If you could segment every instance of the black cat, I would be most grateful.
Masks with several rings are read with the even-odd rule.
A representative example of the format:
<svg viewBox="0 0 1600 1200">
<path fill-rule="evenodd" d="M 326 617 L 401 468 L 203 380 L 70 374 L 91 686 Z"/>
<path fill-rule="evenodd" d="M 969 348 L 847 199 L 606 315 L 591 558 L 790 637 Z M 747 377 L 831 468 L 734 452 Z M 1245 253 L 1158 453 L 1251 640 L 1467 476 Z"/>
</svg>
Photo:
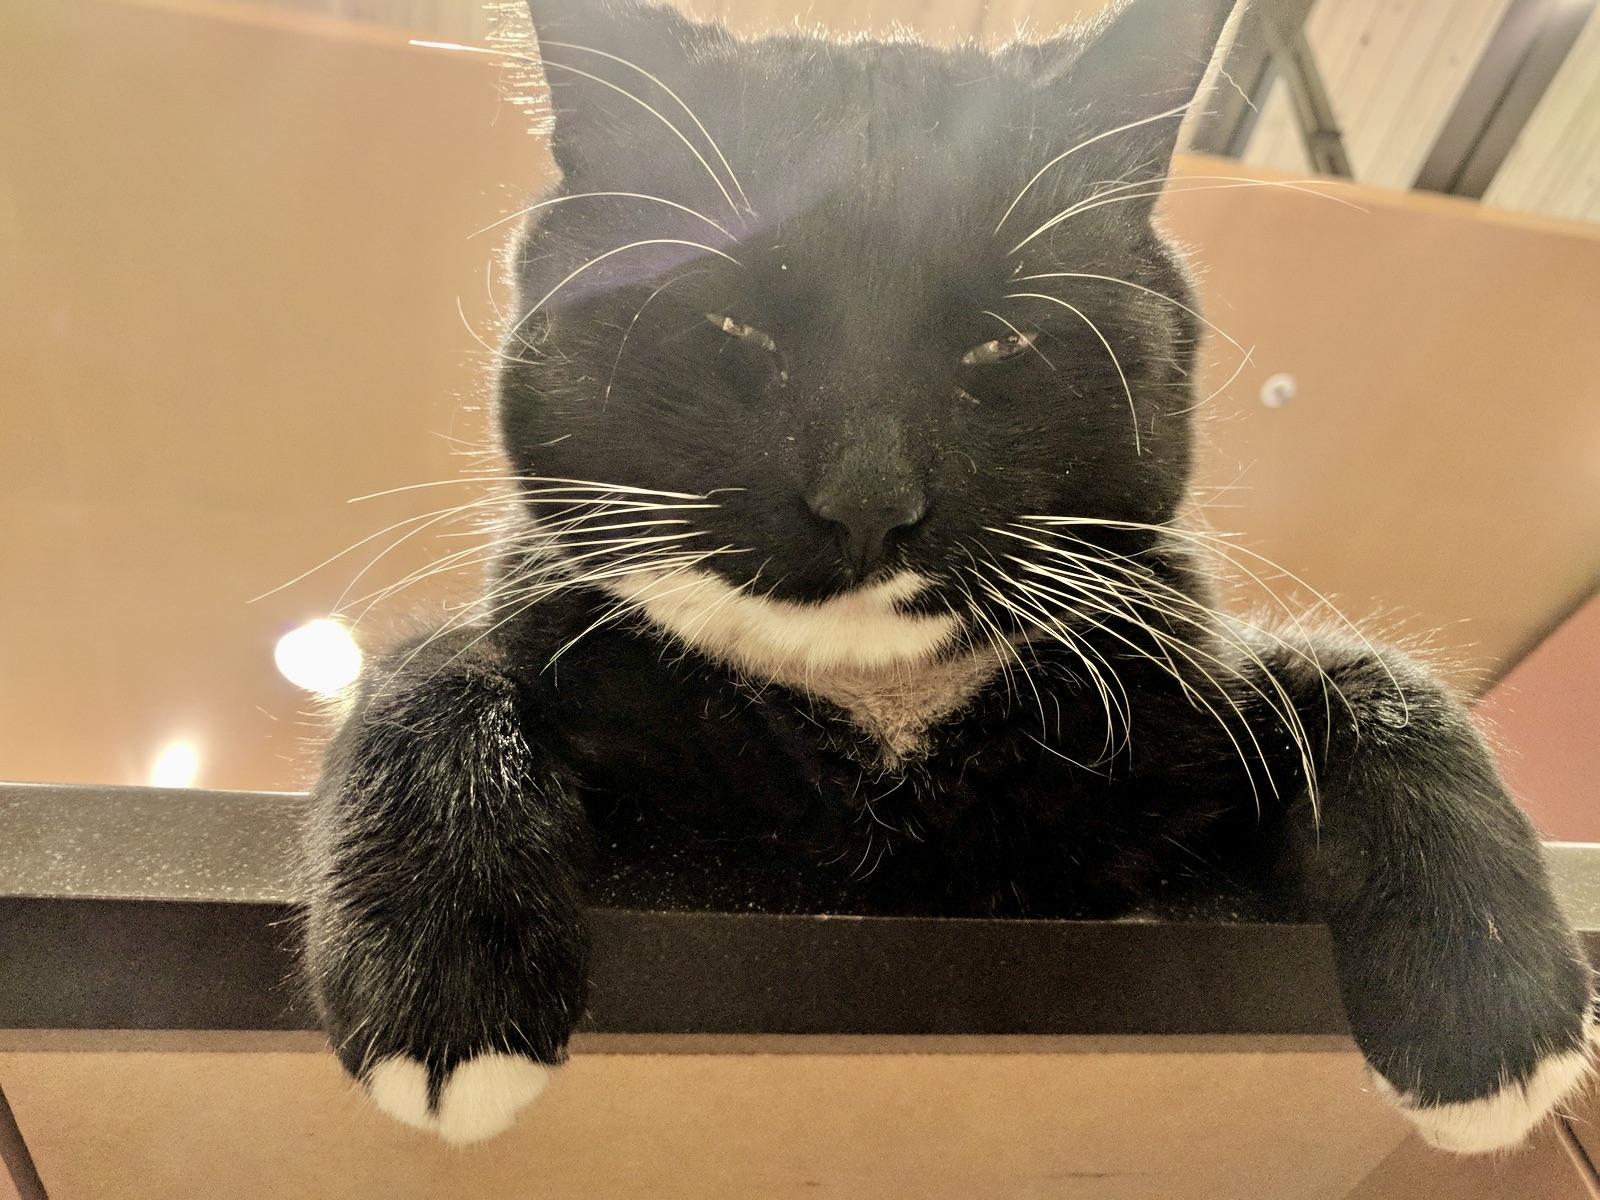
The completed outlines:
<svg viewBox="0 0 1600 1200">
<path fill-rule="evenodd" d="M 1352 636 L 1246 627 L 1214 610 L 1205 536 L 1184 526 L 1199 319 L 1185 269 L 1150 221 L 1179 128 L 1227 16 L 1226 0 L 1134 0 L 1089 28 L 993 52 L 788 34 L 747 42 L 659 7 L 532 0 L 553 99 L 558 191 L 532 209 L 515 264 L 520 295 L 499 381 L 499 438 L 523 501 L 499 537 L 492 583 L 473 612 L 370 666 L 325 760 L 309 842 L 316 878 L 305 956 L 323 1018 L 344 1065 L 392 1115 L 457 1142 L 493 1135 L 537 1094 L 585 1009 L 587 901 L 713 905 L 728 895 L 771 909 L 960 915 L 1114 914 L 1137 902 L 1180 860 L 1210 860 L 1287 885 L 1331 929 L 1349 1023 L 1385 1088 L 1434 1144 L 1466 1152 L 1514 1144 L 1586 1074 L 1590 970 L 1552 901 L 1537 844 L 1461 705 L 1413 661 Z"/>
</svg>

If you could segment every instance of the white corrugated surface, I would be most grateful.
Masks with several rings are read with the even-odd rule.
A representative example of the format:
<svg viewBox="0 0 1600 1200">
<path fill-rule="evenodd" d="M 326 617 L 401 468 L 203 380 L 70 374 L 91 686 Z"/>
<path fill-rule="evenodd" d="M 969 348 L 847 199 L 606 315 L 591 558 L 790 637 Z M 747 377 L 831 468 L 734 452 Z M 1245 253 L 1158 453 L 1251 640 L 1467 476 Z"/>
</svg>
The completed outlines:
<svg viewBox="0 0 1600 1200">
<path fill-rule="evenodd" d="M 1307 21 L 1307 33 L 1357 178 L 1363 182 L 1409 189 L 1510 0 L 1319 0 Z M 1300 172 L 1308 165 L 1282 83 L 1274 86 L 1245 154 L 1245 161 Z"/>
<path fill-rule="evenodd" d="M 1600 8 L 1596 9 L 1487 193 L 1485 201 L 1509 208 L 1600 222 Z"/>
</svg>

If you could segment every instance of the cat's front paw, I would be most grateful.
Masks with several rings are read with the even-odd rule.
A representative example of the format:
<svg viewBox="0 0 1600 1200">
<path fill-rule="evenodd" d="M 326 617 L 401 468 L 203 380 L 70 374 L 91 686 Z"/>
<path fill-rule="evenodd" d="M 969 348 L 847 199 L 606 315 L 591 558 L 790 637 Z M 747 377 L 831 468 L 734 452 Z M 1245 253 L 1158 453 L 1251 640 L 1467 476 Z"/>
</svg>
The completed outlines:
<svg viewBox="0 0 1600 1200">
<path fill-rule="evenodd" d="M 402 936 L 381 928 L 355 924 L 336 906 L 313 906 L 306 962 L 311 971 L 311 996 L 340 1063 L 383 1113 L 456 1146 L 482 1141 L 509 1129 L 520 1111 L 540 1095 L 556 1067 L 566 1059 L 568 1040 L 586 1005 L 587 938 L 578 922 L 528 920 L 515 926 L 502 912 L 498 930 L 486 918 L 466 927 L 417 919 Z"/>
<path fill-rule="evenodd" d="M 1375 1068 L 1371 1072 L 1376 1090 L 1411 1121 L 1423 1141 L 1436 1148 L 1459 1154 L 1479 1154 L 1511 1149 L 1522 1143 L 1534 1129 L 1579 1093 L 1594 1074 L 1597 1049 L 1600 1045 L 1600 1028 L 1591 1022 L 1587 1027 L 1588 1036 L 1582 1044 L 1554 1050 L 1539 1059 L 1531 1073 L 1522 1078 L 1500 1082 L 1499 1086 L 1479 1097 L 1463 1101 L 1427 1103 L 1414 1093 L 1399 1090 Z"/>
<path fill-rule="evenodd" d="M 427 1068 L 415 1058 L 401 1054 L 385 1058 L 370 1068 L 363 1079 L 368 1093 L 378 1108 L 402 1123 L 434 1134 L 451 1145 L 466 1145 L 492 1138 L 510 1128 L 520 1111 L 541 1095 L 554 1069 L 520 1055 L 488 1051 L 451 1068 L 434 1087 Z"/>
</svg>

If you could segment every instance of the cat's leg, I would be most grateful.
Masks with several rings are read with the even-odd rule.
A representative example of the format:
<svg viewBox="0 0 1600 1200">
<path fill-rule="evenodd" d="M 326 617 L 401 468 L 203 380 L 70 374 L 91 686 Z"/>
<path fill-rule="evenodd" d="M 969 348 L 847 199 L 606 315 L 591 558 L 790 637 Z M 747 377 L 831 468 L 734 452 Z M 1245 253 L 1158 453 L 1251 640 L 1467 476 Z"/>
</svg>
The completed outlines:
<svg viewBox="0 0 1600 1200">
<path fill-rule="evenodd" d="M 1411 1119 L 1429 1144 L 1458 1152 L 1484 1152 L 1514 1145 L 1576 1089 L 1591 1071 L 1593 1026 L 1591 971 L 1569 926 L 1557 909 L 1533 828 L 1507 794 L 1485 743 L 1461 705 L 1427 672 L 1397 653 L 1325 640 L 1262 649 L 1260 693 L 1291 696 L 1318 776 L 1315 797 L 1303 791 L 1268 821 L 1280 865 L 1313 912 L 1331 931 L 1341 989 L 1354 1036 L 1372 1066 L 1381 1092 Z M 1282 736 L 1283 722 L 1263 712 L 1259 724 Z M 1292 760 L 1278 764 L 1284 778 L 1294 776 Z M 1252 690 L 1243 702 L 1266 707 Z"/>
<path fill-rule="evenodd" d="M 587 943 L 579 899 L 588 828 L 568 772 L 542 747 L 538 707 L 487 644 L 463 635 L 397 651 L 365 672 L 353 709 L 327 751 L 308 839 L 312 884 L 306 926 L 305 961 L 316 1005 L 344 1066 L 388 1114 L 457 1144 L 500 1133 L 542 1089 L 585 1005 Z"/>
</svg>

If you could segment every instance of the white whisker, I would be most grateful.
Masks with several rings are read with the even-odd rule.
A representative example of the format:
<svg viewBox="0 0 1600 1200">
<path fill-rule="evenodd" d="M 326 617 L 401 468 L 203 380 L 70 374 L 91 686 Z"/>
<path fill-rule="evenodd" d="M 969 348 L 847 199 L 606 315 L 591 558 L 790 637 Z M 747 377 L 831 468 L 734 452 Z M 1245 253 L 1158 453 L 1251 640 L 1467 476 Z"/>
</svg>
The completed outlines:
<svg viewBox="0 0 1600 1200">
<path fill-rule="evenodd" d="M 1145 622 L 1139 621 L 1133 623 L 1185 659 L 1201 678 L 1209 684 L 1239 720 L 1256 751 L 1254 758 L 1246 754 L 1243 746 L 1222 714 L 1182 673 L 1174 670 L 1170 659 L 1159 657 L 1130 638 L 1077 608 L 1076 614 L 1092 627 L 1120 642 L 1138 656 L 1151 662 L 1171 674 L 1192 702 L 1205 709 L 1218 723 L 1247 769 L 1246 773 L 1259 808 L 1260 800 L 1249 765 L 1253 761 L 1259 762 L 1275 796 L 1279 793 L 1264 751 L 1247 719 L 1225 687 L 1187 651 L 1194 649 L 1190 644 L 1166 634 Z M 1052 589 L 1034 585 L 1024 585 L 1023 590 L 1062 598 Z M 1237 671 L 1221 660 L 1216 660 L 1219 665 Z"/>
<path fill-rule="evenodd" d="M 674 277 L 658 286 L 641 304 L 626 328 L 618 348 L 601 402 L 602 411 L 608 404 L 616 377 L 626 346 L 635 326 L 642 315 L 646 307 L 668 288 L 683 280 L 705 273 L 701 271 L 691 271 Z"/>
<path fill-rule="evenodd" d="M 1106 736 L 1098 763 L 1106 762 L 1129 745 L 1131 734 L 1130 710 L 1124 705 L 1113 706 L 1113 697 L 1103 678 L 1088 657 L 1086 644 L 1063 622 L 1059 620 L 1031 596 L 1030 589 L 996 567 L 994 572 L 1006 587 L 998 587 L 994 581 L 980 575 L 975 577 L 993 601 L 1025 624 L 1042 631 L 1058 644 L 1072 651 L 1091 675 L 1106 715 Z M 1122 724 L 1122 735 L 1119 740 L 1116 730 L 1119 717 Z M 1019 597 L 1028 602 L 1031 608 L 1022 608 Z"/>
<path fill-rule="evenodd" d="M 731 209 L 742 218 L 743 214 L 719 176 L 701 153 L 678 127 L 656 108 L 635 94 L 608 80 L 565 63 L 500 49 L 421 39 L 411 39 L 408 44 L 421 48 L 481 54 L 539 66 L 546 70 L 552 67 L 566 71 L 610 89 L 639 105 L 656 117 L 687 147 L 708 174 Z"/>
<path fill-rule="evenodd" d="M 467 476 L 400 486 L 353 497 L 346 503 L 356 503 L 409 491 L 444 486 L 490 482 L 513 483 L 546 483 L 558 486 L 534 490 L 534 494 L 546 494 L 551 492 L 584 490 L 613 492 L 635 495 L 659 495 L 674 499 L 705 500 L 710 493 L 700 494 L 666 491 L 605 482 L 533 475 L 496 475 L 492 476 Z M 528 493 L 519 490 L 516 495 L 520 497 Z"/>
<path fill-rule="evenodd" d="M 1315 196 L 1364 212 L 1357 204 L 1304 185 L 1328 182 L 1321 180 L 1287 181 L 1250 179 L 1242 177 L 1214 176 L 1179 176 L 1179 184 L 1192 180 L 1224 180 L 1229 182 L 1191 186 L 1172 186 L 1165 178 L 1108 187 L 1058 213 L 1031 232 L 1007 252 L 1008 257 L 1016 254 L 1031 241 L 1074 216 L 1110 204 L 1158 198 L 1165 194 L 1175 195 L 1216 190 L 1233 190 L 1246 187 L 1278 187 Z M 1153 187 L 1150 191 L 1132 192 L 1132 188 Z"/>
<path fill-rule="evenodd" d="M 1193 308 L 1162 292 L 1123 278 L 1086 272 L 1056 271 L 1026 275 L 1014 278 L 1011 282 L 1018 283 L 1054 278 L 1073 278 L 1104 281 L 1136 289 L 1176 306 L 1194 317 L 1215 332 L 1242 354 L 1249 354 L 1237 341 Z"/>
<path fill-rule="evenodd" d="M 458 515 L 492 504 L 511 504 L 515 498 L 511 496 L 493 496 L 403 519 L 361 539 L 282 584 L 251 598 L 247 603 L 255 603 L 290 587 L 336 561 L 375 540 L 408 525 L 421 522 L 418 528 L 407 533 L 386 548 L 358 575 L 357 579 L 399 545 L 415 533 Z"/>
<path fill-rule="evenodd" d="M 504 550 L 498 544 L 492 542 L 475 545 L 435 560 L 382 587 L 348 600 L 343 599 L 333 607 L 336 613 L 360 607 L 361 611 L 352 618 L 353 624 L 360 625 L 375 607 L 406 588 L 438 575 L 443 575 L 474 562 L 490 562 Z"/>
<path fill-rule="evenodd" d="M 1007 682 L 1009 695 L 1015 697 L 1015 684 L 1010 672 L 1007 657 L 1013 658 L 1033 694 L 1039 712 L 1041 733 L 1048 737 L 1049 730 L 1041 694 L 1018 650 L 977 602 L 970 589 L 958 576 L 956 582 L 967 601 L 968 610 L 997 653 Z M 979 570 L 979 565 L 965 540 L 960 546 L 973 565 L 973 574 Z"/>
<path fill-rule="evenodd" d="M 1047 301 L 1068 309 L 1086 323 L 1107 351 L 1124 388 L 1132 420 L 1136 455 L 1142 453 L 1137 411 L 1131 389 L 1119 359 L 1111 345 L 1099 328 L 1082 310 L 1059 298 L 1044 293 L 1007 293 L 1004 299 L 1037 299 Z"/>
<path fill-rule="evenodd" d="M 503 347 L 497 347 L 488 342 L 474 327 L 467 317 L 459 295 L 456 300 L 456 305 L 461 322 L 470 334 L 486 352 L 502 361 L 513 364 L 528 364 L 530 360 L 521 358 L 513 354 L 508 354 Z M 518 336 L 517 341 L 526 348 L 532 350 L 532 346 Z"/>
<path fill-rule="evenodd" d="M 1086 555 L 998 529 L 992 532 L 1005 533 L 1057 556 L 1092 564 L 1100 583 L 1122 589 L 1116 580 L 1099 573 L 1109 570 L 1132 576 L 1140 594 L 1137 602 L 1149 605 L 1171 618 L 1208 629 L 1252 663 L 1276 694 L 1276 700 L 1262 696 L 1285 723 L 1298 746 L 1314 812 L 1318 804 L 1318 788 L 1309 747 L 1309 735 L 1289 694 L 1248 641 L 1232 631 L 1227 616 L 1151 575 L 1148 567 L 1108 561 L 1105 550 L 1075 536 L 1029 526 L 1018 526 L 1046 536 L 1065 537 L 1093 552 Z M 1186 537 L 1206 552 L 1217 553 L 1255 581 L 1274 601 L 1278 598 L 1260 577 L 1217 548 L 1239 549 L 1216 538 L 1175 527 L 1084 518 L 1067 519 L 1030 517 L 1023 520 L 1042 524 L 1101 525 L 1167 532 L 1181 539 Z M 1265 627 L 1253 631 L 1309 665 L 1322 681 L 1325 711 L 1330 715 L 1333 696 L 1354 715 L 1349 701 L 1311 652 Z M 1385 669 L 1404 707 L 1404 694 L 1385 665 Z M 1370 650 L 1370 644 L 1355 626 L 1340 616 Z M 1278 600 L 1298 628 L 1299 619 L 1288 605 Z M 1318 599 L 1338 616 L 1326 598 Z M 1161 601 L 1151 589 L 1159 590 Z"/>
<path fill-rule="evenodd" d="M 666 238 L 640 239 L 611 249 L 593 257 L 571 272 L 547 292 L 521 316 L 509 332 L 514 335 L 527 320 L 558 292 L 580 274 L 614 255 L 648 245 L 679 245 L 703 250 L 716 255 L 738 266 L 744 265 L 737 259 L 714 247 L 688 239 Z"/>
<path fill-rule="evenodd" d="M 475 231 L 469 235 L 469 239 L 529 215 L 544 208 L 574 200 L 609 197 L 645 200 L 674 208 L 709 225 L 724 235 L 732 242 L 738 240 L 736 235 L 719 223 L 694 208 L 662 197 L 649 194 L 621 191 L 592 191 L 561 195 L 540 200 Z"/>
<path fill-rule="evenodd" d="M 635 63 L 628 60 L 593 47 L 568 43 L 541 40 L 539 45 L 589 52 L 617 62 L 634 70 L 658 86 L 679 105 L 704 137 L 719 160 L 743 203 L 742 217 L 755 215 L 744 189 L 720 147 L 693 110 L 680 96 L 657 77 Z"/>
<path fill-rule="evenodd" d="M 582 638 L 605 624 L 635 612 L 644 612 L 645 601 L 639 598 L 618 600 L 596 620 L 560 647 L 547 661 L 544 670 L 552 665 Z M 700 563 L 718 554 L 744 552 L 728 545 L 679 562 L 650 564 L 646 567 L 634 566 L 612 578 L 644 569 L 665 571 L 661 578 L 668 579 L 691 569 Z M 678 587 L 662 591 L 651 588 L 651 599 L 672 595 L 689 588 L 710 586 L 710 580 L 695 577 Z"/>
<path fill-rule="evenodd" d="M 1016 207 L 1037 182 L 1053 167 L 1079 151 L 1104 139 L 1135 128 L 1162 120 L 1181 116 L 1188 111 L 1188 104 L 1183 104 L 1145 118 L 1102 132 L 1080 142 L 1049 161 L 1034 174 L 1013 199 L 992 232 L 997 235 Z"/>
</svg>

